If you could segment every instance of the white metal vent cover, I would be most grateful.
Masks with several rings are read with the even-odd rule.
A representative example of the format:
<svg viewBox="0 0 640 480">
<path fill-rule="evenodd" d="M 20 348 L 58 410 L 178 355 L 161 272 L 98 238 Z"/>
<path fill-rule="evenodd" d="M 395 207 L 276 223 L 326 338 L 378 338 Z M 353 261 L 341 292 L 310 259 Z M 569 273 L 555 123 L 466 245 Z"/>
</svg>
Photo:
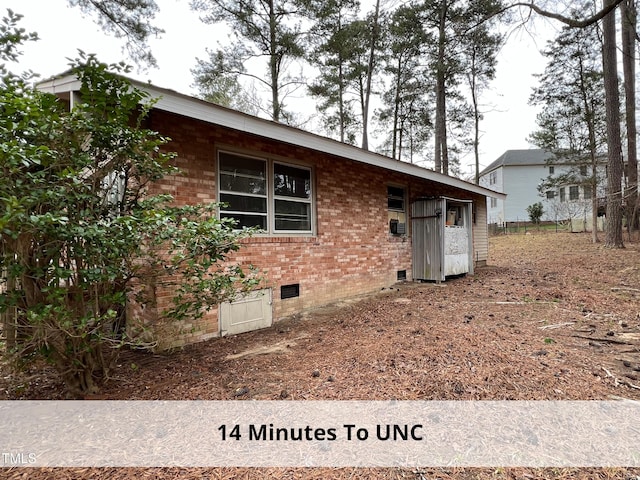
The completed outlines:
<svg viewBox="0 0 640 480">
<path fill-rule="evenodd" d="M 272 325 L 272 304 L 271 289 L 264 289 L 251 292 L 231 302 L 226 302 L 220 305 L 219 311 L 220 333 L 221 336 L 238 334 L 269 327 Z"/>
</svg>

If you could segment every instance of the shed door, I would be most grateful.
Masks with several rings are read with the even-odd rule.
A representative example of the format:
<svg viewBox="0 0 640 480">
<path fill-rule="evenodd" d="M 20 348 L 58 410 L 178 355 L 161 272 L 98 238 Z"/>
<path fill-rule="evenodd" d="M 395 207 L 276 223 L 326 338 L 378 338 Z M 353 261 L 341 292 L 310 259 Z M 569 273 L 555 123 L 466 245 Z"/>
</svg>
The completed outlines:
<svg viewBox="0 0 640 480">
<path fill-rule="evenodd" d="M 412 240 L 413 250 L 412 254 L 413 264 L 413 278 L 419 280 L 441 281 L 445 280 L 443 268 L 443 216 L 445 212 L 445 199 L 440 199 L 417 200 L 412 206 Z"/>
<path fill-rule="evenodd" d="M 265 289 L 252 292 L 232 302 L 227 302 L 220 305 L 219 313 L 220 329 L 221 336 L 237 334 L 268 327 L 272 325 L 272 314 L 271 289 Z"/>
</svg>

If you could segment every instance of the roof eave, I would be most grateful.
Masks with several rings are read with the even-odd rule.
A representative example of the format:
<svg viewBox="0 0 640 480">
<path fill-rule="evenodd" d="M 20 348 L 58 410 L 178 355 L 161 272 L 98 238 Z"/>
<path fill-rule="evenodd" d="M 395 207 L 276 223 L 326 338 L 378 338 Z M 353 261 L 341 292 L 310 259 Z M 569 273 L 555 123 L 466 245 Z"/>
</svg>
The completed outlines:
<svg viewBox="0 0 640 480">
<path fill-rule="evenodd" d="M 244 132 L 311 149 L 366 164 L 428 180 L 473 193 L 505 200 L 506 195 L 480 186 L 421 167 L 394 159 L 290 126 L 253 116 L 217 105 L 167 89 L 161 88 L 151 84 L 129 79 L 134 86 L 150 95 L 155 101 L 154 108 Z M 81 85 L 80 81 L 72 74 L 64 74 L 38 83 L 37 88 L 43 91 L 56 94 L 78 91 Z"/>
</svg>

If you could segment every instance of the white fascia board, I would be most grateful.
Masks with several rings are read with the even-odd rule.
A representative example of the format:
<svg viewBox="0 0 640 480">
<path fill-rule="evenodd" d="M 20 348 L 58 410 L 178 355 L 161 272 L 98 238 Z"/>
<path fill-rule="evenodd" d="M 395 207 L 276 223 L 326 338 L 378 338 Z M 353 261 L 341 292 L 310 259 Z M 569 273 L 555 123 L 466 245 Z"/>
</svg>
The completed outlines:
<svg viewBox="0 0 640 480">
<path fill-rule="evenodd" d="M 292 127 L 239 112 L 170 90 L 130 79 L 133 85 L 149 94 L 155 101 L 154 108 L 176 114 L 282 142 L 315 150 L 332 155 L 435 182 L 474 193 L 504 200 L 507 195 L 408 163 L 392 159 L 388 157 Z M 67 75 L 45 81 L 38 84 L 39 89 L 52 93 L 79 91 L 80 83 L 74 75 Z"/>
<path fill-rule="evenodd" d="M 37 83 L 36 87 L 37 89 L 45 92 L 54 94 L 75 92 L 81 89 L 81 83 L 74 75 L 67 75 L 59 77 L 54 77 L 44 81 Z"/>
<path fill-rule="evenodd" d="M 198 99 L 148 85 L 136 83 L 136 87 L 144 90 L 157 100 L 155 108 L 252 134 L 299 146 L 389 170 L 436 182 L 482 195 L 505 199 L 507 194 L 494 191 L 408 163 L 395 160 L 376 153 L 343 143 L 289 126 L 256 117 L 215 105 Z"/>
</svg>

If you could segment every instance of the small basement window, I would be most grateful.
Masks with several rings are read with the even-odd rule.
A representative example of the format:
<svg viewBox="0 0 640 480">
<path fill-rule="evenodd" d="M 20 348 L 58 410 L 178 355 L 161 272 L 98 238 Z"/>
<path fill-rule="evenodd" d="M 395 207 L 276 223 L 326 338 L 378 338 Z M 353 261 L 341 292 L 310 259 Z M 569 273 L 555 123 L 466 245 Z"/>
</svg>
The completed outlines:
<svg viewBox="0 0 640 480">
<path fill-rule="evenodd" d="M 300 284 L 291 284 L 289 285 L 285 285 L 281 286 L 281 299 L 286 299 L 290 298 L 299 297 L 300 293 Z"/>
</svg>

